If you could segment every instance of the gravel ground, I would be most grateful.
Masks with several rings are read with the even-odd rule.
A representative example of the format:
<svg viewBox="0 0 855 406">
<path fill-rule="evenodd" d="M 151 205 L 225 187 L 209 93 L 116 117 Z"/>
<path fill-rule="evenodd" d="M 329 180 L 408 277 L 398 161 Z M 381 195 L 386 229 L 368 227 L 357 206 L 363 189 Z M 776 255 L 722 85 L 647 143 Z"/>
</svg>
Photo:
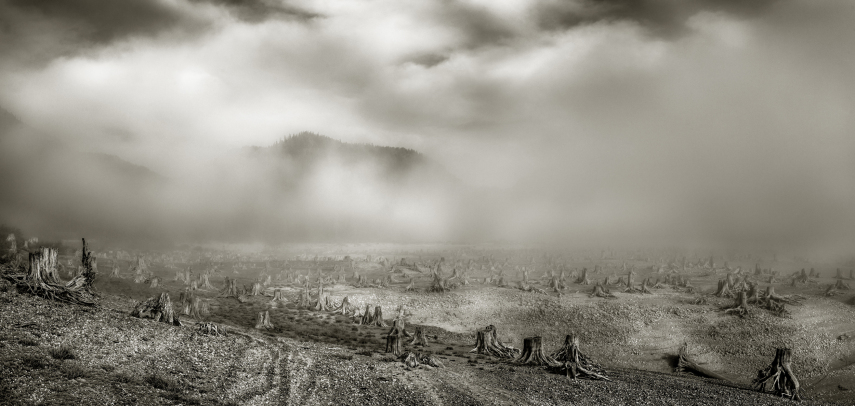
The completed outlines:
<svg viewBox="0 0 855 406">
<path fill-rule="evenodd" d="M 810 337 L 817 337 L 816 349 L 811 348 L 795 361 L 798 374 L 815 367 L 821 374 L 828 366 L 809 362 L 823 352 L 841 350 L 852 343 L 828 344 L 826 337 L 794 322 L 774 320 L 761 314 L 744 319 L 720 317 L 711 330 L 703 324 L 714 312 L 708 308 L 671 305 L 639 306 L 636 299 L 626 296 L 616 300 L 583 300 L 582 295 L 566 295 L 560 299 L 523 292 L 490 288 L 435 296 L 420 294 L 408 297 L 390 290 L 350 291 L 351 302 L 383 305 L 389 315 L 402 302 L 424 321 L 439 320 L 438 325 L 462 318 L 453 332 L 439 331 L 441 340 L 467 342 L 469 335 L 460 325 L 483 326 L 497 319 L 502 337 L 515 344 L 523 331 L 545 335 L 551 344 L 572 326 L 582 333 L 583 349 L 609 367 L 613 382 L 572 381 L 535 367 L 521 367 L 482 358 L 444 358 L 445 368 L 419 368 L 411 370 L 381 354 L 359 355 L 350 349 L 328 344 L 297 341 L 235 326 L 227 337 L 212 337 L 196 334 L 191 326 L 175 327 L 130 317 L 131 299 L 106 295 L 98 309 L 62 305 L 11 291 L 0 292 L 0 359 L 4 372 L 0 378 L 0 399 L 7 404 L 98 404 L 395 405 L 482 405 L 629 404 L 652 405 L 697 404 L 739 404 L 764 405 L 792 403 L 734 385 L 728 386 L 689 376 L 624 369 L 616 354 L 630 354 L 644 343 L 633 341 L 668 321 L 678 320 L 684 327 L 679 337 L 694 337 L 698 354 L 713 350 L 723 358 L 755 356 L 758 367 L 770 362 L 774 340 L 745 335 L 759 325 L 770 337 L 793 336 L 792 347 L 811 346 Z M 757 346 L 717 346 L 700 339 L 714 331 L 727 341 L 737 338 Z M 72 348 L 76 359 L 56 360 L 49 353 L 64 345 Z M 828 382 L 845 380 L 852 367 L 835 370 Z M 813 398 L 855 404 L 839 397 L 817 396 Z M 162 377 L 168 384 L 159 383 L 151 377 Z M 801 404 L 821 404 L 814 399 Z"/>
</svg>

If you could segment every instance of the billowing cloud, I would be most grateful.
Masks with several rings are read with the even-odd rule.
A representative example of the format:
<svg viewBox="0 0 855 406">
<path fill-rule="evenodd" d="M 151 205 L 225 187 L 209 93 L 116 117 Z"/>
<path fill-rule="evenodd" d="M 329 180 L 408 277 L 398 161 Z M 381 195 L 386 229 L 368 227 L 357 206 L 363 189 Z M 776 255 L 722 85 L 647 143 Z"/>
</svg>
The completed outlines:
<svg viewBox="0 0 855 406">
<path fill-rule="evenodd" d="M 848 175 L 855 169 L 853 51 L 851 22 L 855 8 L 849 1 L 773 0 L 753 2 L 698 0 L 593 1 L 520 0 L 503 2 L 475 0 L 355 1 L 132 1 L 136 14 L 97 1 L 71 2 L 4 2 L 0 71 L 0 104 L 37 132 L 72 143 L 83 150 L 116 155 L 174 179 L 200 179 L 208 164 L 245 145 L 268 145 L 285 135 L 308 129 L 346 141 L 410 147 L 427 153 L 464 181 L 489 190 L 479 195 L 486 201 L 449 209 L 450 202 L 409 206 L 432 222 L 466 223 L 470 236 L 565 240 L 683 241 L 776 244 L 796 247 L 844 245 L 855 241 L 855 218 L 848 209 L 855 201 L 855 186 Z M 335 201 L 334 188 L 318 186 L 307 201 Z M 422 225 L 401 203 L 397 216 L 410 231 Z M 455 238 L 461 227 L 433 227 L 429 238 Z M 344 215 L 345 205 L 315 205 L 323 216 Z M 340 177 L 342 168 L 331 167 L 316 179 L 320 186 Z M 246 205 L 248 211 L 277 210 L 261 199 Z M 260 174 L 248 171 L 235 179 L 252 179 Z M 243 204 L 234 200 L 222 210 L 235 210 Z M 364 219 L 383 217 L 366 209 Z"/>
</svg>

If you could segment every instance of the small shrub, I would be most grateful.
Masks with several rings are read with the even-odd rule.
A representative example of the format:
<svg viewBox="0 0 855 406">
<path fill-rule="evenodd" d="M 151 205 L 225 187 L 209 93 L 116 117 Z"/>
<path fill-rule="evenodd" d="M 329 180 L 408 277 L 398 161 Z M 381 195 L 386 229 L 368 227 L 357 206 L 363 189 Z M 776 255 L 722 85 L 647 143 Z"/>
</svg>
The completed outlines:
<svg viewBox="0 0 855 406">
<path fill-rule="evenodd" d="M 115 366 L 108 364 L 104 364 L 100 366 L 104 371 L 109 373 L 114 371 L 115 370 Z"/>
<path fill-rule="evenodd" d="M 26 338 L 24 339 L 22 339 L 18 340 L 18 343 L 23 346 L 38 346 L 39 344 L 38 342 L 32 339 Z"/>
<path fill-rule="evenodd" d="M 26 367 L 33 369 L 40 369 L 44 368 L 49 365 L 45 360 L 40 357 L 34 356 L 26 356 L 22 358 L 22 364 Z"/>
<path fill-rule="evenodd" d="M 81 366 L 77 364 L 66 365 L 63 369 L 63 372 L 66 378 L 71 380 L 72 379 L 85 378 L 88 374 L 86 370 Z"/>
<path fill-rule="evenodd" d="M 58 348 L 54 348 L 49 351 L 51 356 L 55 359 L 60 360 L 69 360 L 77 358 L 73 351 L 70 347 L 64 345 Z"/>
<path fill-rule="evenodd" d="M 177 385 L 169 379 L 158 374 L 153 374 L 148 376 L 144 380 L 146 383 L 157 389 L 166 390 L 175 390 Z"/>
<path fill-rule="evenodd" d="M 115 375 L 114 374 L 114 379 L 116 382 L 123 383 L 135 383 L 136 379 L 133 377 L 124 373 L 119 373 Z"/>
</svg>

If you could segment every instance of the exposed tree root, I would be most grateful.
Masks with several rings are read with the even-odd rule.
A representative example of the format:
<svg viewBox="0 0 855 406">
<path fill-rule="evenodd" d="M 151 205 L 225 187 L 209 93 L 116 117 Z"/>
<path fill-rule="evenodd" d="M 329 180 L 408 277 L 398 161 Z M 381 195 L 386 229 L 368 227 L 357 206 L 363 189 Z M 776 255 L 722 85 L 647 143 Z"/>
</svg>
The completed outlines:
<svg viewBox="0 0 855 406">
<path fill-rule="evenodd" d="M 791 368 L 791 350 L 788 348 L 777 348 L 775 357 L 771 365 L 763 370 L 759 370 L 757 376 L 752 383 L 754 388 L 759 391 L 772 393 L 777 396 L 786 397 L 795 400 L 801 400 L 799 394 L 800 385 Z"/>
<path fill-rule="evenodd" d="M 615 296 L 609 292 L 609 290 L 598 282 L 594 287 L 592 293 L 588 296 L 592 297 L 611 298 L 615 298 Z"/>
<path fill-rule="evenodd" d="M 492 324 L 484 329 L 476 332 L 476 344 L 474 349 L 469 352 L 493 356 L 499 358 L 516 358 L 519 353 L 519 349 L 504 345 L 498 337 L 496 329 Z"/>
<path fill-rule="evenodd" d="M 682 372 L 687 370 L 705 377 L 729 381 L 728 379 L 714 372 L 702 367 L 688 355 L 687 343 L 684 343 L 680 348 L 678 356 L 678 364 L 674 372 Z"/>
<path fill-rule="evenodd" d="M 599 365 L 582 354 L 579 348 L 579 341 L 578 336 L 571 332 L 565 339 L 564 345 L 555 353 L 551 355 L 552 359 L 561 365 L 559 368 L 563 369 L 568 379 L 576 379 L 580 378 L 600 380 L 610 380 L 605 374 L 605 370 Z"/>
<path fill-rule="evenodd" d="M 747 300 L 747 296 L 745 291 L 740 291 L 734 303 L 731 307 L 725 309 L 725 313 L 729 314 L 734 313 L 742 317 L 743 317 L 749 313 L 749 310 Z"/>
<path fill-rule="evenodd" d="M 227 334 L 227 330 L 225 326 L 216 324 L 211 322 L 202 322 L 198 324 L 197 331 L 202 334 L 210 335 L 215 336 L 224 336 Z"/>
</svg>

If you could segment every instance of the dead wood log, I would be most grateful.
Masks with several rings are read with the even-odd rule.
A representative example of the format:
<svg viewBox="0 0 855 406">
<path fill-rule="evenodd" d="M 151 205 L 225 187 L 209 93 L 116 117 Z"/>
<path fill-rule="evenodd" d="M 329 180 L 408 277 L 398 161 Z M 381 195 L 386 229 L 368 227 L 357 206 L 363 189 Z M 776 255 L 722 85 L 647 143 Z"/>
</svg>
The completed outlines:
<svg viewBox="0 0 855 406">
<path fill-rule="evenodd" d="M 568 378 L 583 378 L 599 380 L 609 380 L 601 366 L 591 360 L 581 353 L 579 346 L 579 338 L 572 332 L 565 337 L 564 345 L 550 357 L 559 364 Z"/>
<path fill-rule="evenodd" d="M 522 353 L 515 361 L 516 363 L 525 365 L 548 366 L 556 366 L 560 364 L 543 352 L 542 343 L 542 337 L 536 336 L 525 338 L 524 337 Z"/>
<path fill-rule="evenodd" d="M 592 297 L 611 298 L 615 298 L 615 296 L 609 292 L 607 288 L 606 288 L 598 282 L 594 287 L 592 293 L 588 296 Z"/>
<path fill-rule="evenodd" d="M 702 367 L 688 355 L 687 342 L 684 342 L 679 351 L 678 356 L 678 363 L 675 372 L 682 372 L 687 370 L 704 377 L 729 381 L 727 378 L 714 372 Z"/>
<path fill-rule="evenodd" d="M 256 329 L 271 329 L 274 327 L 271 322 L 269 315 L 269 311 L 265 311 L 263 312 L 259 312 L 255 326 Z"/>
<path fill-rule="evenodd" d="M 747 315 L 749 311 L 747 300 L 747 296 L 745 291 L 740 291 L 737 296 L 733 305 L 725 309 L 725 313 L 729 314 L 734 313 L 741 317 Z"/>
<path fill-rule="evenodd" d="M 386 335 L 386 343 L 385 352 L 387 353 L 391 352 L 396 356 L 401 355 L 402 350 L 400 337 L 397 335 Z"/>
<path fill-rule="evenodd" d="M 226 336 L 227 332 L 227 328 L 225 326 L 216 324 L 211 322 L 200 322 L 197 327 L 197 332 L 208 335 L 217 336 Z"/>
<path fill-rule="evenodd" d="M 791 350 L 788 348 L 777 348 L 775 356 L 771 365 L 764 369 L 758 371 L 758 375 L 752 382 L 754 389 L 763 392 L 773 393 L 774 395 L 789 398 L 793 400 L 801 400 L 799 393 L 800 385 L 798 380 L 792 371 L 791 362 Z"/>
<path fill-rule="evenodd" d="M 422 364 L 430 366 L 436 368 L 440 368 L 445 366 L 438 360 L 429 354 L 422 354 L 419 358 L 419 360 Z"/>
<path fill-rule="evenodd" d="M 409 368 L 413 369 L 418 367 L 420 364 L 417 354 L 407 351 L 400 357 L 401 361 Z"/>
</svg>

